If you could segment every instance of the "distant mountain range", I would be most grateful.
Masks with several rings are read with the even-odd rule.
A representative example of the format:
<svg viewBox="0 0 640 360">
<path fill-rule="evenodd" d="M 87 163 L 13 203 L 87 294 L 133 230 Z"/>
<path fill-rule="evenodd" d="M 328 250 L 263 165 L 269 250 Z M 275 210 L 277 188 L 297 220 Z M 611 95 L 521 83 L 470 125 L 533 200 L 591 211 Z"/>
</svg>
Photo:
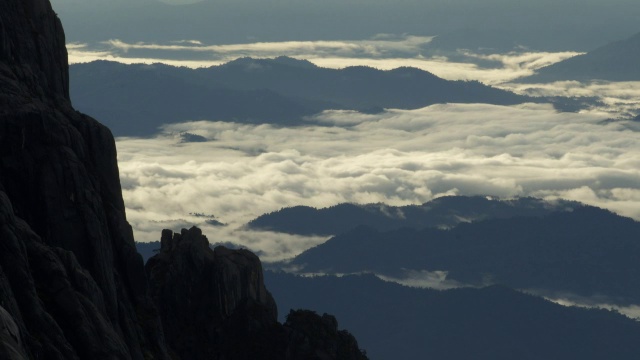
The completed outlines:
<svg viewBox="0 0 640 360">
<path fill-rule="evenodd" d="M 200 69 L 179 68 L 160 64 L 148 65 L 128 65 L 104 61 L 72 65 L 70 69 L 71 83 L 71 96 L 74 104 L 79 110 L 100 118 L 117 136 L 142 136 L 157 133 L 159 125 L 192 120 L 213 120 L 249 123 L 268 123 L 287 126 L 309 124 L 302 118 L 329 109 L 348 109 L 371 113 L 379 112 L 386 108 L 416 109 L 437 103 L 482 103 L 509 105 L 527 102 L 552 102 L 561 109 L 573 110 L 581 105 L 576 100 L 557 98 L 533 98 L 490 87 L 475 81 L 448 81 L 422 70 L 407 67 L 386 71 L 363 66 L 334 69 L 318 67 L 307 61 L 281 57 L 273 59 L 242 58 L 223 65 Z"/>
<path fill-rule="evenodd" d="M 640 81 L 640 67 L 638 64 L 638 58 L 640 58 L 640 33 L 621 41 L 611 43 L 596 49 L 583 55 L 576 56 L 543 68 L 537 71 L 535 75 L 527 78 L 517 80 L 530 83 L 569 80 L 587 81 L 594 80 L 623 81 Z"/>
<path fill-rule="evenodd" d="M 158 64 L 152 65 L 126 65 L 113 62 L 99 61 L 86 64 L 71 65 L 70 69 L 72 101 L 77 108 L 84 112 L 100 117 L 102 122 L 117 136 L 142 136 L 157 133 L 159 125 L 190 120 L 217 120 L 236 121 L 248 123 L 278 123 L 284 125 L 293 125 L 299 123 L 301 118 L 335 106 L 309 100 L 288 98 L 267 89 L 241 90 L 226 88 L 215 82 L 200 81 L 198 71 Z"/>
<path fill-rule="evenodd" d="M 510 200 L 501 200 L 478 196 L 445 196 L 420 205 L 412 205 L 396 207 L 383 204 L 372 204 L 362 205 L 347 203 L 321 209 L 303 206 L 284 208 L 278 211 L 262 215 L 248 223 L 246 227 L 250 229 L 271 231 L 302 235 L 338 235 L 361 225 L 380 231 L 404 228 L 422 229 L 427 227 L 438 228 L 451 228 L 461 223 L 498 218 L 509 218 L 523 216 L 541 216 L 560 211 L 570 211 L 583 205 L 576 202 L 562 200 L 552 203 L 534 198 L 521 198 Z"/>
<path fill-rule="evenodd" d="M 372 359 L 546 359 L 635 359 L 640 352 L 640 323 L 613 311 L 567 307 L 544 300 L 541 296 L 574 298 L 597 304 L 606 303 L 624 306 L 640 304 L 640 223 L 598 208 L 568 201 L 551 203 L 531 198 L 504 201 L 477 197 L 444 197 L 421 205 L 396 207 L 379 204 L 364 205 L 343 204 L 324 209 L 295 207 L 264 215 L 251 222 L 247 227 L 261 230 L 268 229 L 299 234 L 340 234 L 286 262 L 266 264 L 265 282 L 285 315 L 289 309 L 309 308 L 334 314 L 340 319 L 340 325 L 349 328 Z M 416 285 L 457 289 L 446 290 L 420 289 L 385 281 L 380 278 Z M 157 244 L 136 244 L 144 257 Z M 513 289 L 522 289 L 538 296 L 528 295 Z M 441 276 L 437 279 L 419 278 L 430 275 Z M 310 273 L 330 275 L 309 277 Z"/>
<path fill-rule="evenodd" d="M 241 58 L 218 67 L 199 70 L 200 78 L 218 82 L 230 88 L 245 90 L 267 88 L 286 96 L 320 100 L 339 104 L 346 108 L 358 110 L 366 110 L 380 108 L 420 108 L 434 103 L 455 102 L 463 103 L 478 102 L 496 104 L 517 104 L 530 99 L 502 90 L 487 86 L 475 81 L 448 81 L 420 69 L 405 67 L 384 71 L 369 67 L 357 66 L 340 69 L 320 68 L 305 60 L 298 60 L 287 57 L 281 57 L 274 59 L 263 59 Z"/>
<path fill-rule="evenodd" d="M 466 288 L 443 291 L 411 288 L 392 283 L 384 282 L 372 275 L 347 276 L 298 277 L 291 275 L 266 271 L 265 282 L 285 315 L 289 309 L 306 307 L 335 314 L 340 320 L 340 326 L 345 326 L 357 337 L 361 346 L 366 349 L 371 359 L 506 360 L 565 360 L 636 359 L 640 353 L 640 323 L 611 311 L 563 307 L 540 298 L 523 294 L 502 286 L 495 286 L 479 289 Z M 351 257 L 356 260 L 361 253 L 352 253 Z"/>
<path fill-rule="evenodd" d="M 364 225 L 334 237 L 324 243 L 304 252 L 283 266 L 311 273 L 352 273 L 369 272 L 401 278 L 407 274 L 407 270 L 436 272 L 443 271 L 447 273 L 446 280 L 478 286 L 490 284 L 501 284 L 520 289 L 532 289 L 576 294 L 585 297 L 606 296 L 609 302 L 623 304 L 640 303 L 640 266 L 637 260 L 640 256 L 640 223 L 595 207 L 584 206 L 568 211 L 554 212 L 540 216 L 522 216 L 465 223 L 448 230 L 429 228 L 418 230 L 407 228 L 389 231 L 378 231 Z"/>
</svg>

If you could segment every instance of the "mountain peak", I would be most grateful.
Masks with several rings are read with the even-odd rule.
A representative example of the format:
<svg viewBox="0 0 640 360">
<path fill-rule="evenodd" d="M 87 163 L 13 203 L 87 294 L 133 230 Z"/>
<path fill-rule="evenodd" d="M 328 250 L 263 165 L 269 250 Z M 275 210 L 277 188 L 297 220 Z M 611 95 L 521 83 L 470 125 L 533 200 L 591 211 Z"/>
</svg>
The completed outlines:
<svg viewBox="0 0 640 360">
<path fill-rule="evenodd" d="M 258 58 L 246 57 L 238 58 L 222 65 L 224 67 L 241 66 L 253 70 L 258 70 L 265 66 L 276 65 L 282 65 L 290 67 L 309 69 L 317 68 L 316 65 L 307 60 L 302 60 L 286 56 L 280 56 L 275 58 Z"/>
<path fill-rule="evenodd" d="M 280 56 L 274 59 L 273 58 L 273 62 L 286 65 L 295 67 L 308 68 L 316 68 L 317 66 L 311 62 L 307 60 L 303 59 L 298 59 L 286 56 Z"/>
</svg>

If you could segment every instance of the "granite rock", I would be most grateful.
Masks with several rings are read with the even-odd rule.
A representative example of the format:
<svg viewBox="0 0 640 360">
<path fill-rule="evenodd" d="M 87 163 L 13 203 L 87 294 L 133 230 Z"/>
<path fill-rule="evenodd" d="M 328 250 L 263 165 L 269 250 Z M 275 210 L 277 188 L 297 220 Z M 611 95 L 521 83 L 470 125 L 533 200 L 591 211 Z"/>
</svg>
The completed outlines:
<svg viewBox="0 0 640 360">
<path fill-rule="evenodd" d="M 0 257 L 3 291 L 0 298 L 11 305 L 4 306 L 18 326 L 29 357 L 71 359 L 75 358 L 120 359 L 168 358 L 160 324 L 152 304 L 148 296 L 142 261 L 135 249 L 132 231 L 126 220 L 119 179 L 114 140 L 109 130 L 93 119 L 73 110 L 69 98 L 68 70 L 64 31 L 48 0 L 7 0 L 0 3 L 0 176 L 2 207 L 0 221 L 2 253 Z"/>
</svg>

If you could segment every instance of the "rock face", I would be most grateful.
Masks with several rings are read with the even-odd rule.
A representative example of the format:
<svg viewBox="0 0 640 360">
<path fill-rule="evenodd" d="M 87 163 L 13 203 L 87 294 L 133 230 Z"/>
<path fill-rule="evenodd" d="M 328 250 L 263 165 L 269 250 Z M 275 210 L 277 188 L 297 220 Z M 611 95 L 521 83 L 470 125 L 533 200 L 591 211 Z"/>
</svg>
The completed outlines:
<svg viewBox="0 0 640 360">
<path fill-rule="evenodd" d="M 197 227 L 174 234 L 171 230 L 163 230 L 160 252 L 147 262 L 146 269 L 149 278 L 152 297 L 160 312 L 168 345 L 171 352 L 183 359 L 367 359 L 360 351 L 354 337 L 345 331 L 338 331 L 336 318 L 326 314 L 321 317 L 310 311 L 292 311 L 284 325 L 278 324 L 276 304 L 264 285 L 262 269 L 259 258 L 247 250 L 230 250 L 220 246 L 211 251 L 207 239 Z"/>
<path fill-rule="evenodd" d="M 61 25 L 47 0 L 5 0 L 0 5 L 0 305 L 7 311 L 3 319 L 13 319 L 21 340 L 14 343 L 15 356 L 45 359 L 121 359 L 168 358 L 158 317 L 148 295 L 142 262 L 135 249 L 131 228 L 126 221 L 118 174 L 114 141 L 109 130 L 94 120 L 75 111 L 70 104 L 68 90 L 68 70 L 64 36 Z"/>
<path fill-rule="evenodd" d="M 269 354 L 281 354 L 286 348 L 286 334 L 291 333 L 275 321 L 277 307 L 264 286 L 260 264 L 256 256 L 246 251 L 233 252 L 221 248 L 209 254 L 206 240 L 197 229 L 185 232 L 185 243 L 167 233 L 163 239 L 167 246 L 152 269 L 154 300 L 162 307 L 160 314 L 151 299 L 141 256 L 136 251 L 131 228 L 126 220 L 119 179 L 114 140 L 109 130 L 93 119 L 77 112 L 72 108 L 69 97 L 67 57 L 63 29 L 48 0 L 3 0 L 0 4 L 0 359 L 181 359 L 199 359 L 204 354 L 226 354 L 224 359 L 274 358 Z M 194 342 L 203 337 L 218 341 L 198 347 Z M 166 344 L 162 323 L 170 336 L 171 356 Z"/>
<path fill-rule="evenodd" d="M 266 317 L 275 321 L 277 316 L 275 302 L 264 286 L 261 264 L 255 255 L 246 250 L 232 251 L 222 247 L 211 250 L 207 239 L 197 227 L 174 234 L 169 230 L 165 230 L 162 235 L 160 253 L 149 260 L 146 267 L 150 283 L 152 297 L 158 306 L 165 331 L 168 344 L 183 359 L 212 359 L 218 350 L 219 328 L 225 319 L 229 318 L 237 309 L 249 301 L 264 308 Z"/>
</svg>

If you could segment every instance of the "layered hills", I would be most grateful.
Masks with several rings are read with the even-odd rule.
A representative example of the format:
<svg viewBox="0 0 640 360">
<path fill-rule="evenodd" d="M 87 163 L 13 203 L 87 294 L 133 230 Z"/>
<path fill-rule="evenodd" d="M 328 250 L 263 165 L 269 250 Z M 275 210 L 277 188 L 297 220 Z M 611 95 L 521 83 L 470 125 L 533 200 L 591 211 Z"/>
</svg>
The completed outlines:
<svg viewBox="0 0 640 360">
<path fill-rule="evenodd" d="M 77 109 L 100 118 L 117 136 L 138 136 L 155 134 L 161 124 L 195 120 L 230 121 L 245 123 L 267 123 L 284 126 L 309 125 L 309 116 L 330 109 L 345 109 L 366 112 L 378 112 L 386 108 L 415 109 L 438 103 L 487 103 L 501 105 L 509 105 L 527 102 L 554 102 L 561 106 L 574 103 L 566 99 L 541 99 L 522 96 L 473 81 L 449 81 L 415 68 L 401 68 L 385 71 L 363 66 L 334 69 L 318 67 L 307 61 L 281 57 L 273 59 L 242 58 L 222 65 L 199 69 L 178 68 L 166 65 L 127 65 L 103 61 L 72 65 L 70 69 L 71 77 L 71 96 Z"/>
<path fill-rule="evenodd" d="M 340 233 L 284 263 L 269 264 L 265 277 L 275 299 L 286 308 L 305 306 L 337 314 L 345 325 L 354 331 L 372 358 L 505 359 L 596 359 L 604 357 L 632 360 L 640 351 L 628 335 L 638 331 L 638 322 L 613 311 L 560 306 L 542 298 L 557 299 L 563 303 L 594 307 L 634 308 L 640 301 L 637 283 L 640 275 L 636 260 L 640 253 L 640 223 L 602 209 L 572 202 L 549 203 L 529 198 L 504 201 L 475 197 L 445 197 L 423 205 L 402 207 L 344 204 L 324 209 L 290 208 L 262 216 L 250 223 L 257 228 L 305 234 L 304 228 L 314 229 L 311 233 Z M 349 227 L 345 219 L 354 219 Z"/>
<path fill-rule="evenodd" d="M 372 359 L 434 359 L 451 360 L 466 359 L 489 360 L 504 359 L 559 360 L 636 359 L 640 351 L 640 346 L 636 340 L 640 333 L 640 323 L 609 310 L 585 309 L 565 307 L 540 298 L 518 292 L 503 286 L 492 286 L 479 289 L 466 288 L 443 291 L 407 287 L 383 281 L 372 275 L 298 277 L 289 274 L 265 272 L 266 282 L 277 302 L 286 308 L 309 307 L 336 314 L 344 325 L 358 334 L 359 341 Z"/>
<path fill-rule="evenodd" d="M 586 297 L 606 296 L 610 302 L 624 304 L 640 304 L 640 293 L 634 284 L 640 279 L 640 269 L 635 260 L 640 254 L 640 223 L 594 207 L 584 206 L 570 211 L 553 212 L 540 216 L 518 216 L 511 218 L 494 219 L 462 224 L 450 229 L 425 228 L 421 230 L 408 228 L 386 231 L 379 231 L 364 225 L 342 233 L 294 258 L 287 266 L 313 273 L 348 273 L 371 272 L 401 278 L 411 271 L 444 272 L 448 281 L 476 286 L 491 284 L 501 284 L 520 289 L 546 290 L 552 293 L 571 293 Z"/>
<path fill-rule="evenodd" d="M 383 204 L 361 204 L 345 203 L 326 208 L 318 209 L 305 206 L 290 207 L 260 216 L 246 224 L 246 229 L 263 230 L 302 235 L 338 235 L 359 226 L 366 226 L 379 231 L 386 231 L 403 228 L 421 229 L 426 228 L 451 228 L 462 223 L 475 222 L 488 219 L 541 216 L 560 211 L 570 211 L 583 205 L 576 202 L 560 200 L 553 203 L 534 198 L 518 198 L 510 200 L 495 199 L 479 196 L 444 196 L 420 205 L 390 206 Z"/>
<path fill-rule="evenodd" d="M 500 200 L 477 197 L 444 197 L 421 205 L 396 207 L 379 204 L 362 206 L 346 204 L 319 210 L 311 208 L 290 208 L 257 218 L 274 225 L 297 224 L 273 229 L 303 234 L 340 231 L 338 235 L 286 262 L 267 264 L 264 281 L 283 310 L 308 307 L 337 315 L 345 326 L 353 331 L 371 358 L 508 359 L 598 359 L 604 357 L 632 360 L 640 352 L 634 338 L 639 329 L 637 321 L 610 310 L 584 309 L 559 305 L 542 298 L 559 299 L 565 304 L 573 303 L 591 307 L 613 306 L 634 308 L 640 301 L 637 290 L 640 226 L 638 222 L 595 207 L 564 201 L 551 203 L 531 198 Z"/>
</svg>

